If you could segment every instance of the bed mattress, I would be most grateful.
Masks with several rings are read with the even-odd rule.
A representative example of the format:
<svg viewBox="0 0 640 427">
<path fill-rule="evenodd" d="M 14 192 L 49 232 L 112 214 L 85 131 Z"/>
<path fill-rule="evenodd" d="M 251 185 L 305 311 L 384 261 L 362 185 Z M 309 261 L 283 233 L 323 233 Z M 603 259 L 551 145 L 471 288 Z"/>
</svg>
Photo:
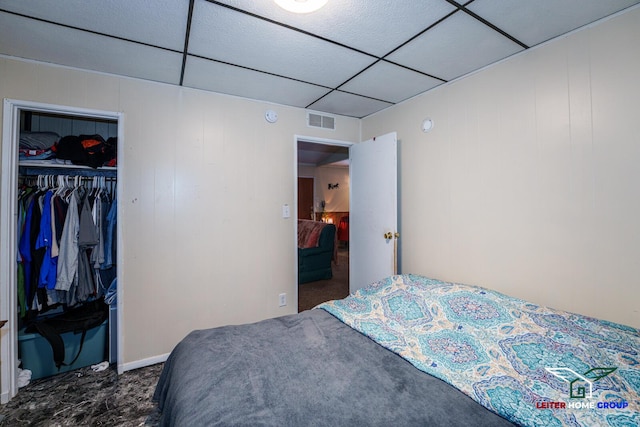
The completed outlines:
<svg viewBox="0 0 640 427">
<path fill-rule="evenodd" d="M 391 426 L 507 426 L 514 425 L 485 408 L 449 384 L 417 369 L 407 361 L 340 321 L 324 310 L 314 310 L 250 324 L 194 331 L 178 344 L 166 362 L 154 396 L 162 412 L 161 426 Z"/>
</svg>

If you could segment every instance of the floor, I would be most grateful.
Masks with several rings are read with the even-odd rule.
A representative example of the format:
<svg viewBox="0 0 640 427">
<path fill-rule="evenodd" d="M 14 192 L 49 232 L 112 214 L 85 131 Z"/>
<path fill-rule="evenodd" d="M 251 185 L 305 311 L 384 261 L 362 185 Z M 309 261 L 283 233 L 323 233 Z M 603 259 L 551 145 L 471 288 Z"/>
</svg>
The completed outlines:
<svg viewBox="0 0 640 427">
<path fill-rule="evenodd" d="M 338 263 L 332 263 L 332 269 L 333 275 L 332 279 L 318 281 L 305 283 L 298 286 L 298 308 L 299 312 L 310 309 L 321 303 L 326 301 L 345 298 L 349 293 L 349 248 L 343 242 L 338 248 Z"/>
<path fill-rule="evenodd" d="M 118 376 L 114 366 L 100 372 L 95 372 L 89 367 L 33 381 L 19 390 L 18 394 L 7 404 L 0 406 L 0 426 L 111 426 L 157 426 L 159 422 L 159 413 L 156 405 L 151 401 L 163 364 L 157 364 L 151 366 L 130 371 Z"/>
</svg>

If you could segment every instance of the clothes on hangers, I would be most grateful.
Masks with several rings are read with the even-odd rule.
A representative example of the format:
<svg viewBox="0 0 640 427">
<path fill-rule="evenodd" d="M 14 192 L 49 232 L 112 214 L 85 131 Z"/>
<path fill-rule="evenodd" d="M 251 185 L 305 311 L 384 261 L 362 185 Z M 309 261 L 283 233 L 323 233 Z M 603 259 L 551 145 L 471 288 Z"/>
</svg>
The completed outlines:
<svg viewBox="0 0 640 427">
<path fill-rule="evenodd" d="M 30 313 L 42 312 L 60 304 L 71 306 L 102 296 L 105 291 L 101 278 L 102 269 L 114 270 L 112 262 L 112 240 L 106 236 L 114 232 L 115 216 L 109 216 L 115 206 L 114 186 L 107 188 L 104 176 L 97 179 L 75 177 L 72 183 L 69 176 L 59 176 L 56 183 L 53 177 L 38 176 L 37 185 L 21 186 L 18 198 L 18 226 L 19 238 L 17 258 L 18 266 L 18 303 L 20 307 L 20 316 L 24 318 Z"/>
<path fill-rule="evenodd" d="M 43 204 L 38 236 L 36 239 L 36 249 L 40 250 L 44 250 L 42 254 L 43 258 L 38 279 L 38 287 L 41 288 L 53 289 L 55 287 L 56 279 L 57 264 L 58 258 L 51 255 L 53 238 L 52 233 L 51 200 L 54 191 L 48 190 L 43 197 Z"/>
<path fill-rule="evenodd" d="M 68 208 L 59 242 L 59 260 L 57 272 L 57 279 L 55 288 L 64 291 L 68 291 L 71 287 L 76 275 L 77 267 L 77 261 L 79 249 L 78 244 L 79 216 L 77 208 L 78 204 L 76 196 L 76 189 L 74 189 L 69 196 Z"/>
</svg>

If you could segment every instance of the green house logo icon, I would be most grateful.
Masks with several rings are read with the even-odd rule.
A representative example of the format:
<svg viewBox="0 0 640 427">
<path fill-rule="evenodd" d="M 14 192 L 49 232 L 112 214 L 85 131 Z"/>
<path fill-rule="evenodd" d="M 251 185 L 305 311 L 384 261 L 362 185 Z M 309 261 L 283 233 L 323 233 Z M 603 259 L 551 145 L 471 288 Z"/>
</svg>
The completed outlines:
<svg viewBox="0 0 640 427">
<path fill-rule="evenodd" d="M 587 371 L 583 374 L 578 373 L 569 368 L 555 368 L 545 367 L 546 370 L 555 376 L 570 384 L 570 398 L 592 398 L 593 386 L 593 382 L 594 382 L 609 375 L 618 368 L 593 368 Z"/>
</svg>

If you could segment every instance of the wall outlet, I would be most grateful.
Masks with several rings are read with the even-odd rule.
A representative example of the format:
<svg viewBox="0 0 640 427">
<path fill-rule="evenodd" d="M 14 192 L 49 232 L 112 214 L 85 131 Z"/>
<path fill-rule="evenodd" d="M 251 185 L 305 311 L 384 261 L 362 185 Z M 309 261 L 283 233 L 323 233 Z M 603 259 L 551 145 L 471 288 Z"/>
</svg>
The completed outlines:
<svg viewBox="0 0 640 427">
<path fill-rule="evenodd" d="M 286 306 L 286 293 L 282 293 L 280 294 L 279 295 L 279 307 Z"/>
</svg>

